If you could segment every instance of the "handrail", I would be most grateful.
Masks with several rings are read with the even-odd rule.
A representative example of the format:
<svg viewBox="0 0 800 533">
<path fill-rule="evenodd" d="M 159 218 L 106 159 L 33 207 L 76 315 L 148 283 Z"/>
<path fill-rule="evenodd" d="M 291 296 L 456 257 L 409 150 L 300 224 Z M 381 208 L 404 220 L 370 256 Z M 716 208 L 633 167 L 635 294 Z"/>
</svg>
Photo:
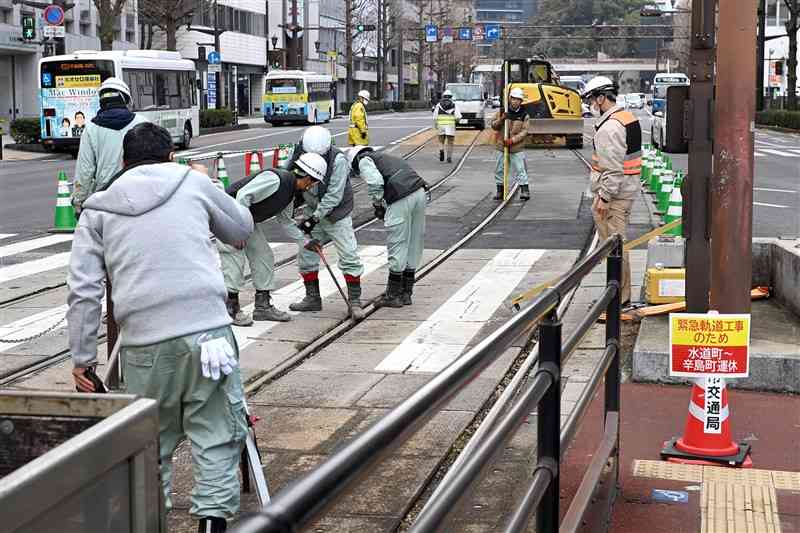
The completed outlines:
<svg viewBox="0 0 800 533">
<path fill-rule="evenodd" d="M 316 519 L 343 494 L 348 487 L 370 471 L 373 464 L 406 441 L 468 383 L 524 334 L 528 333 L 545 317 L 540 327 L 540 360 L 537 373 L 524 395 L 488 436 L 474 456 L 464 463 L 453 484 L 457 488 L 467 485 L 488 462 L 493 451 L 510 437 L 514 413 L 522 412 L 534 403 L 538 403 L 538 460 L 532 500 L 538 503 L 536 531 L 555 531 L 558 526 L 558 474 L 560 455 L 559 427 L 560 423 L 561 322 L 555 310 L 562 298 L 608 256 L 607 274 L 609 287 L 601 300 L 610 300 L 607 307 L 607 333 L 617 331 L 612 343 L 618 343 L 619 329 L 622 241 L 620 235 L 614 235 L 601 244 L 562 278 L 555 286 L 542 292 L 522 310 L 479 343 L 444 369 L 364 432 L 329 458 L 314 470 L 275 495 L 270 504 L 259 512 L 245 517 L 232 529 L 232 533 L 271 533 L 295 531 Z M 452 502 L 465 493 L 448 487 L 437 495 L 439 503 L 431 501 L 414 526 L 413 532 L 433 531 L 452 508 Z M 619 373 L 618 354 L 608 368 Z M 526 522 L 529 513 L 525 512 L 519 523 Z M 609 384 L 606 379 L 607 397 Z"/>
</svg>

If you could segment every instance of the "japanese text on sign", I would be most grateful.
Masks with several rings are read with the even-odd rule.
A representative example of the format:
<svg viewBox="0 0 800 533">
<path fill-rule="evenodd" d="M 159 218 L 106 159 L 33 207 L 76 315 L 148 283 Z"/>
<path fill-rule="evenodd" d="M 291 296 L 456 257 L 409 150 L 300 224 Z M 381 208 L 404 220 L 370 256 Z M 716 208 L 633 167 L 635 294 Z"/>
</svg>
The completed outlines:
<svg viewBox="0 0 800 533">
<path fill-rule="evenodd" d="M 733 315 L 679 313 L 670 315 L 670 376 L 698 377 L 716 375 L 723 377 L 748 377 L 749 370 L 750 315 L 744 314 Z"/>
</svg>

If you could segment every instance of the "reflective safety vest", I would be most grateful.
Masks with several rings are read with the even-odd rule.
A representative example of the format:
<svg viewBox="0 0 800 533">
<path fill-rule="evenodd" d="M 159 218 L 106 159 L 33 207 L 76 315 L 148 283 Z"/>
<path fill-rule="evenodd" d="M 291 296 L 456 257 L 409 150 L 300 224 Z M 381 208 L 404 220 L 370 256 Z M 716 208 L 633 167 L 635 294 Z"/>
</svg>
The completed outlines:
<svg viewBox="0 0 800 533">
<path fill-rule="evenodd" d="M 612 119 L 620 123 L 625 127 L 626 135 L 626 152 L 623 164 L 623 173 L 626 175 L 638 175 L 641 173 L 642 137 L 641 128 L 638 118 L 632 113 L 625 110 L 618 110 L 607 117 L 601 123 L 597 125 L 595 129 L 599 130 L 605 122 Z M 596 145 L 593 141 L 594 149 L 592 157 L 592 170 L 600 172 L 607 169 L 600 168 Z"/>
<path fill-rule="evenodd" d="M 446 111 L 445 112 L 440 105 L 438 111 L 435 124 L 437 128 L 441 128 L 449 126 L 456 126 L 455 107 L 452 108 Z"/>
</svg>

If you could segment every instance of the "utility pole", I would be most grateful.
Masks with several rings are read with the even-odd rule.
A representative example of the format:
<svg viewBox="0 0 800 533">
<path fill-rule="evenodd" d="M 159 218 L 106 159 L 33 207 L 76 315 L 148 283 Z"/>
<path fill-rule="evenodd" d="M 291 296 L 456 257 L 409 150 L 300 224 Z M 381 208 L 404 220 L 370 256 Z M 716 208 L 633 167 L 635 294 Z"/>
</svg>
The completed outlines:
<svg viewBox="0 0 800 533">
<path fill-rule="evenodd" d="M 756 0 L 739 0 L 735 3 L 721 2 L 719 8 L 719 32 L 717 52 L 717 76 L 714 139 L 715 143 L 714 172 L 711 185 L 711 307 L 722 313 L 749 313 L 751 305 L 750 293 L 752 282 L 752 216 L 754 160 L 754 133 L 752 127 L 755 111 L 755 99 L 754 82 L 757 70 L 753 49 L 756 45 L 756 30 L 751 17 L 756 10 Z"/>
<path fill-rule="evenodd" d="M 353 74 L 353 37 L 352 33 L 353 28 L 352 21 L 353 14 L 352 9 L 352 4 L 353 0 L 345 0 L 345 27 L 345 50 L 346 72 L 346 98 L 348 103 L 353 102 L 353 86 L 352 82 Z"/>
<path fill-rule="evenodd" d="M 302 65 L 298 66 L 298 40 L 297 36 L 298 30 L 298 22 L 297 15 L 298 13 L 297 0 L 291 0 L 291 25 L 290 29 L 291 35 L 291 39 L 288 54 L 289 52 L 289 69 L 302 69 Z"/>
<path fill-rule="evenodd" d="M 395 34 L 399 36 L 398 51 L 398 57 L 397 61 L 398 65 L 398 76 L 397 80 L 398 92 L 398 101 L 405 101 L 404 90 L 404 22 L 404 10 L 401 8 L 397 10 L 397 14 L 394 22 L 395 26 Z M 403 1 L 401 0 L 393 0 L 396 1 Z"/>
<path fill-rule="evenodd" d="M 377 100 L 383 100 L 383 90 L 384 86 L 383 79 L 384 64 L 383 43 L 384 28 L 383 27 L 384 15 L 383 10 L 386 2 L 382 0 L 377 0 L 377 18 L 376 37 L 377 41 L 376 52 L 377 87 L 375 96 Z"/>
<path fill-rule="evenodd" d="M 687 312 L 704 313 L 708 311 L 711 277 L 710 268 L 711 260 L 709 216 L 709 183 L 711 178 L 713 157 L 712 130 L 714 89 L 715 47 L 715 0 L 694 0 L 692 7 L 691 47 L 689 65 L 689 75 L 691 82 L 689 89 L 690 98 L 685 114 L 688 118 L 688 131 L 684 133 L 689 140 L 688 174 L 683 187 L 683 232 L 686 239 L 685 253 Z"/>
</svg>

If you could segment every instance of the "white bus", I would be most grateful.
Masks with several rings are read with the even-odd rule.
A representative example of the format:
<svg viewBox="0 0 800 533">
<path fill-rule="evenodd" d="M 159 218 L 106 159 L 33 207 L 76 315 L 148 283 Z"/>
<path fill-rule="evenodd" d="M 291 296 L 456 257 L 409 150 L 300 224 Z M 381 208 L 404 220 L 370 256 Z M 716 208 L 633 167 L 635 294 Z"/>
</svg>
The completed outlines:
<svg viewBox="0 0 800 533">
<path fill-rule="evenodd" d="M 130 87 L 132 99 L 131 110 L 170 131 L 174 143 L 182 148 L 189 148 L 192 136 L 199 134 L 199 114 L 194 61 L 182 59 L 178 52 L 147 50 L 129 50 L 125 51 L 78 51 L 65 55 L 44 58 L 39 61 L 40 117 L 42 143 L 49 149 L 63 147 L 76 152 L 85 124 L 93 118 L 99 109 L 98 87 L 106 79 L 113 76 L 123 79 Z"/>
<path fill-rule="evenodd" d="M 312 72 L 295 70 L 272 70 L 265 76 L 265 90 L 262 100 L 262 111 L 265 122 L 277 125 L 288 122 L 302 122 L 311 124 L 328 123 L 335 113 L 334 104 L 334 96 L 335 87 L 331 76 Z"/>
</svg>

